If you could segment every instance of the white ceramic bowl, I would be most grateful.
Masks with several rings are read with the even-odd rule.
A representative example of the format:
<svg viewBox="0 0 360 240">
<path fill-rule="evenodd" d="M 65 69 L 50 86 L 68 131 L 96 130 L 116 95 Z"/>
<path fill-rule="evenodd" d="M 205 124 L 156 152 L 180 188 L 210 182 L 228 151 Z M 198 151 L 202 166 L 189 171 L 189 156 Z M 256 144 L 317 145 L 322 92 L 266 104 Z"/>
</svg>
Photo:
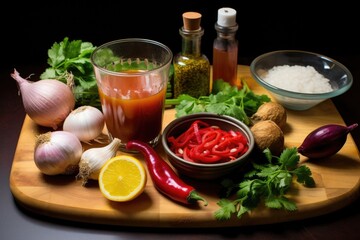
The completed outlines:
<svg viewBox="0 0 360 240">
<path fill-rule="evenodd" d="M 352 86 L 353 80 L 351 72 L 342 64 L 335 60 L 320 54 L 310 52 L 294 50 L 281 50 L 267 53 L 259 56 L 253 60 L 250 66 L 250 70 L 253 77 L 261 86 L 268 90 L 274 99 L 286 108 L 294 110 L 306 110 L 326 100 L 340 95 L 346 92 Z M 320 74 L 329 80 L 329 84 L 331 85 L 332 91 L 320 93 L 307 93 L 291 90 L 287 90 L 286 88 L 273 85 L 267 80 L 264 79 L 272 68 L 279 66 L 287 66 L 303 66 L 301 67 L 311 66 Z M 290 85 L 292 81 L 296 81 L 289 74 L 284 81 L 287 81 Z M 307 79 L 303 79 L 303 84 L 306 84 Z M 297 77 L 296 82 L 300 79 Z"/>
</svg>

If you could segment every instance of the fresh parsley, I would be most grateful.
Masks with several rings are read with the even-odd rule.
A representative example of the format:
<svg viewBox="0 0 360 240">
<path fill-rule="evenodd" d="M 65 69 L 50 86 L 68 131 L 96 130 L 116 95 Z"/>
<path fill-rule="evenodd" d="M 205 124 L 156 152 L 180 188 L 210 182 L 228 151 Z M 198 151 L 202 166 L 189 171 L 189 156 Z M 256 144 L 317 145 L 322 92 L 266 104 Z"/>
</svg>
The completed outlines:
<svg viewBox="0 0 360 240">
<path fill-rule="evenodd" d="M 232 215 L 236 214 L 237 218 L 241 218 L 245 214 L 256 208 L 262 201 L 266 207 L 274 209 L 284 209 L 290 211 L 294 211 L 298 209 L 295 203 L 285 196 L 293 183 L 293 178 L 296 177 L 297 182 L 307 187 L 314 187 L 315 183 L 310 169 L 304 165 L 299 165 L 299 161 L 300 157 L 295 147 L 293 148 L 286 148 L 279 157 L 272 155 L 269 149 L 264 149 L 265 163 L 260 163 L 252 162 L 252 168 L 245 174 L 243 179 L 239 184 L 230 179 L 226 179 L 221 183 L 224 188 L 225 197 L 216 203 L 221 207 L 213 214 L 217 220 L 226 220 L 230 219 Z M 230 200 L 229 198 L 236 191 L 236 200 Z"/>
<path fill-rule="evenodd" d="M 200 96 L 199 98 L 195 98 L 187 94 L 183 94 L 179 95 L 176 101 L 167 100 L 167 104 L 178 104 L 175 106 L 176 112 L 176 117 L 179 117 L 193 113 L 204 112 L 209 112 L 221 115 L 226 115 L 234 117 L 248 125 L 251 123 L 249 117 L 256 112 L 260 105 L 265 102 L 269 102 L 270 98 L 266 95 L 257 95 L 249 88 L 245 81 L 243 81 L 243 86 L 240 90 L 236 87 L 229 84 L 221 79 L 219 79 L 213 82 L 213 88 L 211 94 L 207 96 Z"/>
<path fill-rule="evenodd" d="M 40 75 L 40 79 L 56 79 L 72 86 L 76 102 L 76 106 L 89 105 L 102 109 L 99 96 L 98 89 L 93 67 L 90 59 L 92 52 L 97 48 L 91 42 L 87 42 L 80 40 L 72 40 L 71 42 L 67 36 L 60 42 L 55 42 L 48 51 L 48 58 L 47 62 L 50 66 Z M 103 59 L 108 59 L 106 60 L 112 64 L 118 62 L 119 58 L 113 55 L 113 52 L 109 50 L 105 50 L 100 53 L 103 54 Z M 169 83 L 167 89 L 167 93 L 166 98 L 172 98 L 172 85 L 170 82 L 173 78 L 174 70 L 171 64 L 169 74 Z M 127 63 L 121 65 L 122 71 L 127 65 Z M 113 69 L 109 67 L 109 70 L 117 71 L 120 69 Z M 100 65 L 107 65 L 103 61 Z M 113 64 L 115 67 L 120 65 Z"/>
<path fill-rule="evenodd" d="M 71 80 L 74 94 L 77 106 L 85 105 L 89 105 L 100 108 L 100 103 L 97 85 L 93 68 L 90 59 L 92 53 L 96 48 L 91 42 L 84 42 L 81 40 L 72 40 L 71 42 L 67 36 L 59 43 L 55 42 L 48 51 L 48 58 L 47 62 L 50 66 L 40 75 L 40 79 L 56 79 L 68 84 L 70 78 Z"/>
</svg>

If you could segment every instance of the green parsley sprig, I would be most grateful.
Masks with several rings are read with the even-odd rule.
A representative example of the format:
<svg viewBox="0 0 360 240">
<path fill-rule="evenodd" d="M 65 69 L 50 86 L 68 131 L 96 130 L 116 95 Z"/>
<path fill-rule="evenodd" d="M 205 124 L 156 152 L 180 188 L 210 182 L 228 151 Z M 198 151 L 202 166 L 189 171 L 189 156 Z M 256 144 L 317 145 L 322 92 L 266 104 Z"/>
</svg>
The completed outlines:
<svg viewBox="0 0 360 240">
<path fill-rule="evenodd" d="M 65 83 L 68 83 L 69 75 L 71 75 L 73 79 L 73 90 L 77 106 L 85 105 L 89 105 L 100 108 L 100 102 L 98 94 L 98 90 L 94 72 L 90 59 L 92 53 L 96 48 L 91 42 L 84 42 L 81 40 L 76 40 L 70 41 L 68 37 L 66 37 L 59 43 L 55 42 L 48 51 L 48 58 L 47 62 L 50 66 L 40 75 L 40 79 L 56 79 Z"/>
<path fill-rule="evenodd" d="M 98 89 L 93 67 L 90 59 L 92 52 L 97 48 L 91 42 L 87 42 L 80 40 L 72 40 L 71 42 L 67 36 L 60 42 L 55 42 L 49 50 L 48 48 L 48 58 L 47 62 L 50 66 L 40 75 L 40 79 L 56 79 L 65 83 L 69 84 L 69 79 L 70 79 L 76 102 L 76 106 L 89 105 L 96 107 L 100 109 L 101 107 L 99 96 Z M 170 82 L 173 78 L 173 66 L 171 64 L 169 74 L 169 83 L 167 89 L 167 93 L 166 98 L 172 98 L 172 85 Z M 118 60 L 118 57 L 114 57 L 111 52 L 104 52 L 111 60 L 110 56 L 115 58 L 113 59 Z"/>
<path fill-rule="evenodd" d="M 222 184 L 225 190 L 225 198 L 220 199 L 217 203 L 220 209 L 215 211 L 214 215 L 217 220 L 229 220 L 233 214 L 236 214 L 237 218 L 241 218 L 245 214 L 249 212 L 258 206 L 262 201 L 267 208 L 278 209 L 284 209 L 290 211 L 298 210 L 296 204 L 285 196 L 293 183 L 293 178 L 296 177 L 297 182 L 307 187 L 314 187 L 315 183 L 310 169 L 304 165 L 299 165 L 299 161 L 300 157 L 295 147 L 293 148 L 286 148 L 279 157 L 272 155 L 269 149 L 265 149 L 263 153 L 267 162 L 263 163 L 258 163 L 252 162 L 252 169 L 245 173 L 243 180 L 239 183 L 235 183 L 229 179 L 224 180 Z M 234 200 L 227 199 L 235 190 L 237 198 Z"/>
<path fill-rule="evenodd" d="M 192 113 L 207 112 L 230 116 L 234 117 L 248 125 L 251 123 L 249 117 L 256 112 L 260 105 L 261 105 L 265 102 L 269 102 L 270 98 L 266 95 L 257 95 L 249 88 L 245 81 L 243 81 L 243 86 L 240 90 L 236 87 L 229 84 L 221 79 L 219 79 L 215 81 L 214 80 L 212 92 L 209 96 L 200 96 L 199 98 L 195 98 L 187 94 L 182 94 L 177 97 L 177 99 L 169 100 L 165 100 L 168 105 L 175 104 L 176 113 L 176 117 L 187 115 Z"/>
</svg>

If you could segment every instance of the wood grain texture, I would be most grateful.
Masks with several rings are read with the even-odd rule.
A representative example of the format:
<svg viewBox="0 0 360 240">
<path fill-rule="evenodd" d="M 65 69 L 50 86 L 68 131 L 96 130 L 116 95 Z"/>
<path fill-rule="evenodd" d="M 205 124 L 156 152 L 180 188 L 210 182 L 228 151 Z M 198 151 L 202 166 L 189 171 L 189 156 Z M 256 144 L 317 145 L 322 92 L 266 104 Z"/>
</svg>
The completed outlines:
<svg viewBox="0 0 360 240">
<path fill-rule="evenodd" d="M 359 152 L 350 134 L 343 148 L 334 157 L 315 161 L 311 161 L 302 155 L 300 161 L 308 166 L 311 170 L 316 183 L 316 188 L 306 188 L 295 183 L 289 195 L 297 204 L 298 210 L 294 212 L 289 212 L 281 210 L 273 210 L 261 207 L 240 219 L 233 218 L 228 221 L 216 221 L 212 214 L 219 208 L 217 207 L 219 184 L 215 181 L 197 181 L 192 179 L 182 178 L 188 183 L 194 186 L 209 202 L 209 206 L 203 206 L 201 202 L 197 205 L 184 205 L 177 203 L 162 195 L 155 189 L 149 175 L 144 193 L 134 200 L 129 202 L 121 203 L 108 201 L 100 192 L 97 182 L 91 182 L 85 187 L 72 176 L 44 176 L 37 168 L 33 160 L 34 144 L 37 135 L 49 130 L 38 126 L 26 115 L 16 150 L 10 175 L 10 189 L 17 202 L 24 207 L 32 211 L 51 217 L 75 221 L 114 225 L 154 227 L 222 227 L 267 224 L 299 220 L 326 214 L 338 210 L 352 202 L 359 197 L 360 173 L 360 163 Z M 288 118 L 287 125 L 284 131 L 285 137 L 285 146 L 290 147 L 298 147 L 309 132 L 318 127 L 330 123 L 345 124 L 331 100 L 327 100 L 312 109 L 304 111 L 297 111 L 287 110 Z M 239 78 L 246 80 L 251 89 L 258 94 L 264 93 L 270 95 L 251 78 L 248 66 L 241 65 L 238 72 Z M 165 111 L 163 127 L 175 118 L 175 109 L 170 109 Z M 155 149 L 166 159 L 161 144 Z M 83 144 L 84 149 L 97 146 L 97 143 L 91 146 Z M 135 156 L 140 159 L 145 163 L 140 155 Z M 118 155 L 126 153 L 118 152 Z"/>
</svg>

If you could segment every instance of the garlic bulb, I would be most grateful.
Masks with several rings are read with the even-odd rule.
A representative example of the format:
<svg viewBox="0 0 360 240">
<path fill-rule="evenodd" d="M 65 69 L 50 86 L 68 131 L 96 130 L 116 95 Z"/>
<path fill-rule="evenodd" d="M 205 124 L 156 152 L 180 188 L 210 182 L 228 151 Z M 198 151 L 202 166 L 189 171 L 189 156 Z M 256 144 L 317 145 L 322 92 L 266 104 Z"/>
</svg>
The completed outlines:
<svg viewBox="0 0 360 240">
<path fill-rule="evenodd" d="M 99 174 L 101 169 L 106 162 L 106 161 L 115 156 L 121 144 L 121 142 L 118 138 L 114 138 L 109 144 L 103 147 L 91 148 L 83 152 L 79 164 L 79 172 L 77 176 L 78 179 L 81 178 L 83 187 L 87 183 L 88 179 L 98 180 Z"/>
<path fill-rule="evenodd" d="M 74 133 L 78 137 L 80 141 L 85 142 L 93 140 L 101 134 L 105 124 L 103 113 L 98 109 L 92 106 L 80 106 L 71 112 L 66 118 L 63 125 L 63 130 Z"/>
<path fill-rule="evenodd" d="M 60 126 L 71 111 L 75 105 L 75 98 L 69 86 L 59 80 L 53 79 L 40 80 L 35 82 L 31 82 L 21 77 L 15 69 L 11 75 L 18 83 L 25 111 L 33 121 L 39 125 L 52 128 L 55 130 Z"/>
<path fill-rule="evenodd" d="M 47 175 L 57 175 L 61 174 L 68 175 L 76 173 L 78 170 L 78 164 L 80 160 L 83 151 L 81 143 L 77 137 L 73 134 L 69 132 L 63 131 L 55 131 L 41 134 L 37 137 L 35 144 L 34 156 L 34 160 L 36 165 L 41 172 Z"/>
</svg>

